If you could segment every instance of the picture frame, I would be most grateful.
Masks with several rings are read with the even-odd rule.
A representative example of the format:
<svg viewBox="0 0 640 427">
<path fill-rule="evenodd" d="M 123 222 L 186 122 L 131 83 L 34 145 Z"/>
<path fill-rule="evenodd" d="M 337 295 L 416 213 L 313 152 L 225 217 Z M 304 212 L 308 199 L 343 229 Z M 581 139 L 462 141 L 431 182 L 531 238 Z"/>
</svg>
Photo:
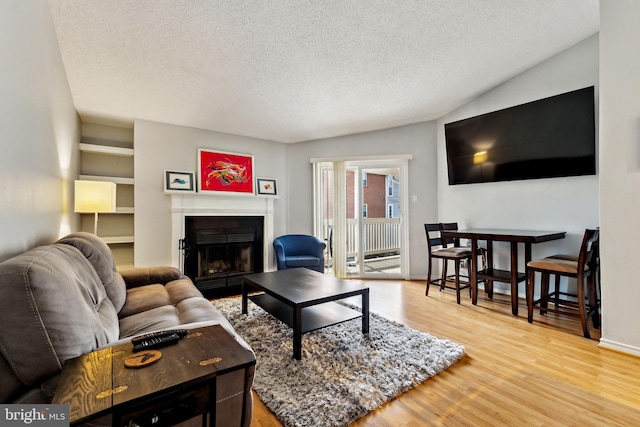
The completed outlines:
<svg viewBox="0 0 640 427">
<path fill-rule="evenodd" d="M 184 171 L 164 170 L 164 193 L 195 193 L 195 173 L 192 171 Z"/>
<path fill-rule="evenodd" d="M 202 148 L 198 148 L 198 192 L 205 192 L 234 193 L 254 194 L 254 157 L 250 155 L 221 151 Z"/>
<path fill-rule="evenodd" d="M 267 178 L 256 178 L 256 184 L 257 194 L 262 195 L 277 195 L 276 180 Z"/>
</svg>

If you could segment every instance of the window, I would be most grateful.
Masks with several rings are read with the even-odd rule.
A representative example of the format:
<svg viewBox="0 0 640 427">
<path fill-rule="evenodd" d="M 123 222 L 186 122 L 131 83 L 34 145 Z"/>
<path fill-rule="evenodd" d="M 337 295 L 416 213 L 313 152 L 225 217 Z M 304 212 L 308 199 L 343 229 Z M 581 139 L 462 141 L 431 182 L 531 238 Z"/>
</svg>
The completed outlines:
<svg viewBox="0 0 640 427">
<path fill-rule="evenodd" d="M 388 206 L 387 217 L 388 218 L 393 218 L 393 205 L 389 204 Z"/>
<path fill-rule="evenodd" d="M 363 187 L 367 187 L 368 185 L 368 180 L 367 173 L 363 173 L 362 178 L 362 185 Z"/>
<path fill-rule="evenodd" d="M 368 208 L 366 203 L 363 203 L 362 208 L 363 206 L 363 218 L 367 218 Z"/>
</svg>

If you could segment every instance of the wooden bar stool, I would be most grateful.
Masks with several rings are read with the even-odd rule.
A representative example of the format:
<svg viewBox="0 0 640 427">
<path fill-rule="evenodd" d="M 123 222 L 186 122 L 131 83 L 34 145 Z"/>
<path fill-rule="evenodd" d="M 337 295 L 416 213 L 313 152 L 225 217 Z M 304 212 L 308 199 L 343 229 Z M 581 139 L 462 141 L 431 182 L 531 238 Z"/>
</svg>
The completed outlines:
<svg viewBox="0 0 640 427">
<path fill-rule="evenodd" d="M 460 281 L 460 266 L 462 261 L 466 260 L 470 261 L 472 254 L 470 248 L 460 247 L 459 239 L 454 239 L 449 242 L 443 240 L 440 233 L 443 228 L 443 223 L 432 223 L 430 224 L 425 224 L 425 229 L 428 247 L 428 270 L 425 295 L 428 295 L 430 284 L 439 285 L 441 291 L 446 288 L 456 289 L 456 295 L 457 303 L 460 304 L 460 291 L 467 288 L 471 291 L 471 285 L 469 280 Z M 433 259 L 442 259 L 442 264 L 441 277 L 437 279 L 432 279 L 432 267 Z M 449 261 L 453 261 L 455 270 L 454 274 L 450 276 L 447 275 L 447 266 Z M 454 223 L 448 223 L 448 229 L 457 229 L 457 224 L 455 224 L 455 228 L 451 228 Z M 446 284 L 453 279 L 454 287 Z"/>
<path fill-rule="evenodd" d="M 596 278 L 599 230 L 587 229 L 584 234 L 579 254 L 577 257 L 569 255 L 556 255 L 538 260 L 533 260 L 528 263 L 527 297 L 528 309 L 528 322 L 532 323 L 534 310 L 539 309 L 542 315 L 547 312 L 580 317 L 584 336 L 589 339 L 588 317 L 593 317 L 594 327 L 599 327 L 599 314 L 597 298 Z M 559 285 L 561 276 L 576 278 L 577 284 L 575 294 L 564 293 L 560 291 Z M 541 273 L 540 299 L 534 300 L 535 272 Z M 549 288 L 549 280 L 551 275 L 555 275 L 556 279 L 553 293 Z M 549 303 L 553 304 L 553 308 L 549 307 Z M 589 304 L 584 304 L 587 299 Z M 585 287 L 587 292 L 585 296 Z"/>
</svg>

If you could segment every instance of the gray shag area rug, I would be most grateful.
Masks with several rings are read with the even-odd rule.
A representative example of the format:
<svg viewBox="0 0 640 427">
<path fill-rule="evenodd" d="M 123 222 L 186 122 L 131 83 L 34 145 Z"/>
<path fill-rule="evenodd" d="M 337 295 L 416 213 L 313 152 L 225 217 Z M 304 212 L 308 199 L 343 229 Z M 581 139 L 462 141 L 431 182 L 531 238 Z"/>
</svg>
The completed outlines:
<svg viewBox="0 0 640 427">
<path fill-rule="evenodd" d="M 362 334 L 360 318 L 305 334 L 302 338 L 302 361 L 293 359 L 292 330 L 250 301 L 247 315 L 241 314 L 241 299 L 236 297 L 212 301 L 253 349 L 257 359 L 254 388 L 262 401 L 286 427 L 300 426 L 329 427 L 346 426 L 397 396 L 413 388 L 459 361 L 464 355 L 464 347 L 450 341 L 439 339 L 373 313 L 370 314 L 370 333 Z"/>
</svg>

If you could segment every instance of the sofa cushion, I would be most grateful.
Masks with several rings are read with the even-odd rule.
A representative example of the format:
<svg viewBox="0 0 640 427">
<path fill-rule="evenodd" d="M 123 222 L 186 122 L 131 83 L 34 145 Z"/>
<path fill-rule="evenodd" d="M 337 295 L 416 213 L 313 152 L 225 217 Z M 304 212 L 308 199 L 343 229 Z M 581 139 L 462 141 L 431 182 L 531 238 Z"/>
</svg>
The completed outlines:
<svg viewBox="0 0 640 427">
<path fill-rule="evenodd" d="M 33 249 L 0 264 L 0 311 L 3 315 L 3 320 L 0 324 L 0 344 L 3 356 L 20 382 L 26 385 L 31 385 L 59 372 L 65 360 L 87 353 L 118 338 L 118 320 L 116 310 L 107 295 L 104 287 L 94 268 L 79 250 L 69 245 L 56 244 Z"/>
<path fill-rule="evenodd" d="M 164 285 L 158 284 L 145 285 L 146 286 L 129 289 L 126 292 L 126 301 L 123 307 L 118 314 L 121 319 L 132 315 L 138 313 L 164 306 L 171 305 L 171 299 Z"/>
<path fill-rule="evenodd" d="M 145 333 L 167 329 L 176 328 L 182 326 L 180 319 L 179 313 L 176 307 L 168 305 L 153 308 L 138 313 L 134 313 L 126 317 L 120 319 L 120 330 L 121 338 L 131 337 Z"/>
<path fill-rule="evenodd" d="M 152 284 L 128 289 L 126 303 L 118 315 L 120 319 L 120 338 L 125 338 L 153 331 L 160 330 L 203 321 L 210 321 L 216 319 L 219 313 L 211 303 L 204 298 L 188 277 L 182 277 L 177 280 L 173 280 L 165 284 Z"/>
<path fill-rule="evenodd" d="M 103 284 L 109 298 L 115 307 L 116 311 L 120 311 L 125 302 L 126 292 L 124 281 L 121 275 L 117 272 L 112 252 L 106 243 L 96 235 L 85 232 L 77 232 L 66 236 L 56 242 L 76 247 L 84 255 L 94 268 Z"/>
</svg>

